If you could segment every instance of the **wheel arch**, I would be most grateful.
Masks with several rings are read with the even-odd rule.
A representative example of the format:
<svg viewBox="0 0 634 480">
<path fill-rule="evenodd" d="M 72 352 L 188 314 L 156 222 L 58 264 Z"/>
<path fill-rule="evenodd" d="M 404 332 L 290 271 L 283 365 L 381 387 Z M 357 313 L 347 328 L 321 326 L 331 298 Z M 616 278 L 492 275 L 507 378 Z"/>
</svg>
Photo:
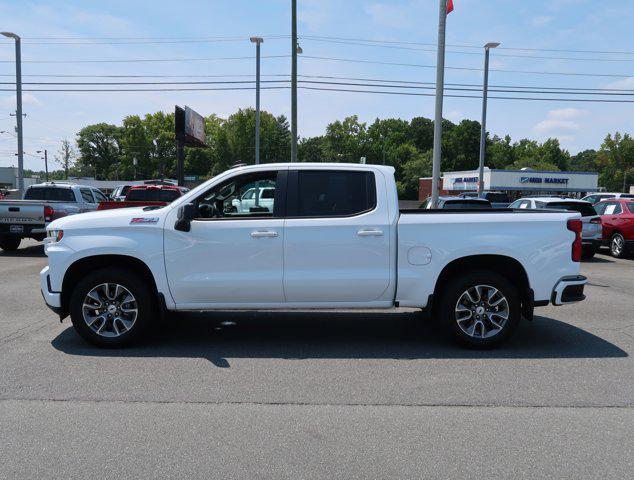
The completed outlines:
<svg viewBox="0 0 634 480">
<path fill-rule="evenodd" d="M 156 281 L 149 266 L 143 261 L 135 257 L 118 254 L 106 254 L 100 255 L 87 256 L 77 260 L 69 266 L 64 275 L 61 294 L 61 309 L 65 316 L 69 311 L 69 302 L 73 287 L 81 277 L 90 272 L 101 268 L 110 267 L 126 268 L 136 273 L 146 281 L 154 294 L 160 302 L 159 294 Z"/>
<path fill-rule="evenodd" d="M 528 319 L 532 319 L 534 303 L 533 291 L 532 291 L 527 273 L 523 265 L 517 260 L 511 257 L 505 255 L 487 254 L 473 255 L 457 258 L 447 264 L 443 269 L 437 279 L 434 289 L 434 299 L 440 298 L 443 286 L 454 278 L 468 271 L 483 270 L 491 271 L 501 275 L 508 279 L 511 283 L 515 285 L 520 296 L 523 315 Z"/>
</svg>

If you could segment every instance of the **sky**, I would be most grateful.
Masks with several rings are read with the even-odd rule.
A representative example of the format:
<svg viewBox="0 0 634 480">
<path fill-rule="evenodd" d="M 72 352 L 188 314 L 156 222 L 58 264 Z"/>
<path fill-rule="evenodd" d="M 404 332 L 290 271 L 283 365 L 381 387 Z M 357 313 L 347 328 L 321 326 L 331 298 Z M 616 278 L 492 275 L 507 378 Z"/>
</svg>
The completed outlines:
<svg viewBox="0 0 634 480">
<path fill-rule="evenodd" d="M 0 30 L 14 32 L 22 37 L 24 108 L 25 167 L 40 170 L 44 163 L 35 152 L 47 148 L 52 159 L 64 137 L 73 140 L 84 125 L 101 122 L 119 124 L 126 115 L 173 110 L 175 105 L 187 105 L 204 115 L 216 114 L 224 118 L 238 109 L 255 106 L 254 90 L 122 92 L 28 92 L 34 89 L 91 88 L 72 86 L 26 84 L 32 82 L 252 81 L 255 72 L 254 45 L 247 39 L 254 35 L 262 36 L 262 73 L 265 87 L 284 86 L 278 81 L 290 74 L 290 0 L 175 1 L 167 0 L 1 1 L 0 6 Z M 492 41 L 501 42 L 501 47 L 491 52 L 490 86 L 596 89 L 632 89 L 633 95 L 594 96 L 566 94 L 566 98 L 634 99 L 634 47 L 631 34 L 634 2 L 609 2 L 594 0 L 454 0 L 455 11 L 447 19 L 446 84 L 465 84 L 467 90 L 447 92 L 476 98 L 445 98 L 444 117 L 456 122 L 462 119 L 480 120 L 481 102 L 477 86 L 482 84 L 483 44 Z M 372 1 L 298 0 L 298 32 L 303 53 L 299 58 L 299 80 L 380 84 L 377 80 L 423 83 L 423 88 L 406 90 L 430 96 L 378 94 L 300 89 L 298 93 L 298 132 L 301 137 L 323 134 L 328 123 L 355 114 L 370 124 L 375 118 L 433 116 L 438 9 L 438 0 Z M 487 129 L 491 135 L 510 135 L 515 140 L 525 137 L 541 141 L 554 136 L 573 154 L 588 148 L 598 148 L 608 132 L 634 132 L 634 103 L 565 102 L 556 99 L 537 101 L 489 99 Z M 0 38 L 0 166 L 16 165 L 15 112 L 13 40 Z M 261 103 L 264 110 L 290 117 L 290 89 L 263 89 Z M 404 91 L 390 87 L 367 87 L 301 83 L 303 87 Z M 157 75 L 182 77 L 117 78 L 112 75 Z M 252 84 L 205 84 L 196 87 L 213 88 Z M 160 85 L 164 88 L 193 88 L 192 85 Z M 515 93 L 491 93 L 491 96 L 527 96 Z M 92 88 L 131 88 L 122 86 L 96 86 Z M 553 98 L 551 93 L 531 96 Z"/>
</svg>

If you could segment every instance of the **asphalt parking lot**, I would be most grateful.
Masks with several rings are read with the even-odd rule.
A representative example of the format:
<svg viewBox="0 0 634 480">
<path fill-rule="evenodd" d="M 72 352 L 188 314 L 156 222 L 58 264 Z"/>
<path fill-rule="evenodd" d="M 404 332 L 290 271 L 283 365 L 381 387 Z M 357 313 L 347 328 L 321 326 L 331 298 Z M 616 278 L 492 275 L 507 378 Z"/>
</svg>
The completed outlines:
<svg viewBox="0 0 634 480">
<path fill-rule="evenodd" d="M 140 347 L 117 351 L 98 350 L 80 340 L 67 320 L 61 325 L 40 298 L 38 272 L 47 263 L 41 245 L 26 242 L 16 254 L 0 253 L 0 438 L 0 478 L 10 478 L 470 478 L 629 478 L 634 468 L 634 260 L 618 260 L 602 255 L 582 264 L 582 272 L 590 278 L 586 301 L 575 306 L 539 308 L 534 322 L 522 324 L 515 338 L 502 349 L 484 352 L 463 350 L 445 341 L 417 311 L 402 309 L 387 313 L 311 312 L 220 313 L 179 315 L 153 333 Z"/>
</svg>

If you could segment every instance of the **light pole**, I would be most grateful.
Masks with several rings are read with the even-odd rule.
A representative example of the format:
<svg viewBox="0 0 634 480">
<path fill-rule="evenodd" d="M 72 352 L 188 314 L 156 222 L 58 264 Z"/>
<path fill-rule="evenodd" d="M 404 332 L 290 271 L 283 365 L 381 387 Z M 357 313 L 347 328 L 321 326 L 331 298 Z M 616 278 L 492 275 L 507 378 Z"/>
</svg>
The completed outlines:
<svg viewBox="0 0 634 480">
<path fill-rule="evenodd" d="M 292 0 L 292 31 L 291 40 L 292 44 L 291 85 L 291 162 L 297 162 L 297 56 L 298 52 L 297 31 L 297 0 Z"/>
<path fill-rule="evenodd" d="M 445 40 L 447 9 L 447 0 L 439 0 L 439 14 L 436 71 L 436 91 L 435 108 L 434 127 L 433 150 L 432 177 L 432 208 L 437 208 L 438 202 L 441 158 L 442 140 L 442 120 L 444 85 L 445 53 Z"/>
<path fill-rule="evenodd" d="M 15 39 L 15 53 L 16 75 L 16 118 L 17 122 L 18 172 L 18 188 L 20 197 L 24 194 L 23 150 L 23 136 L 22 113 L 22 92 L 21 69 L 21 48 L 20 37 L 14 33 L 10 32 L 0 32 L 3 36 Z"/>
<path fill-rule="evenodd" d="M 36 151 L 36 153 L 44 153 L 44 157 L 43 158 L 45 162 L 45 181 L 48 182 L 49 178 L 48 168 L 47 157 L 47 149 L 42 150 L 44 151 L 40 150 Z"/>
<path fill-rule="evenodd" d="M 477 192 L 479 197 L 483 195 L 484 183 L 483 179 L 484 171 L 486 140 L 486 123 L 487 109 L 488 87 L 489 59 L 490 53 L 490 49 L 498 47 L 501 44 L 497 42 L 489 42 L 484 47 L 485 51 L 484 72 L 483 95 L 482 109 L 481 130 L 479 161 L 478 189 Z"/>
<path fill-rule="evenodd" d="M 264 39 L 260 37 L 250 37 L 250 41 L 256 44 L 256 106 L 255 129 L 255 163 L 256 165 L 260 163 L 260 46 Z"/>
</svg>

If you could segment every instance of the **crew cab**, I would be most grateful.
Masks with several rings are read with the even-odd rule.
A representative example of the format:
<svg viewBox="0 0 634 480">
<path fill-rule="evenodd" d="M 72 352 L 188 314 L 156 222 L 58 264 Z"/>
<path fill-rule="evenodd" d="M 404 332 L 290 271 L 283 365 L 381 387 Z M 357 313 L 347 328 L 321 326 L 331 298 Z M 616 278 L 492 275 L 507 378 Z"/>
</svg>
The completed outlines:
<svg viewBox="0 0 634 480">
<path fill-rule="evenodd" d="M 526 209 L 560 209 L 579 212 L 581 214 L 582 226 L 582 258 L 589 259 L 593 257 L 602 245 L 603 239 L 603 231 L 601 218 L 591 203 L 587 201 L 583 200 L 561 197 L 552 197 L 537 196 L 533 197 L 524 197 L 517 200 L 510 205 L 511 208 Z"/>
<path fill-rule="evenodd" d="M 54 219 L 69 215 L 96 210 L 99 202 L 106 199 L 105 195 L 94 187 L 61 183 L 48 182 L 43 184 L 31 185 L 26 189 L 23 200 L 0 200 L 0 248 L 7 251 L 13 251 L 19 248 L 22 238 L 32 238 L 39 241 L 43 240 L 46 235 L 46 225 Z"/>
<path fill-rule="evenodd" d="M 98 210 L 147 206 L 161 207 L 166 205 L 182 195 L 182 191 L 178 186 L 166 185 L 138 185 L 133 186 L 128 189 L 124 200 L 104 201 L 99 204 Z"/>
<path fill-rule="evenodd" d="M 626 198 L 602 200 L 595 205 L 595 209 L 600 216 L 603 226 L 603 243 L 609 247 L 611 255 L 617 258 L 621 258 L 634 251 L 634 199 Z"/>
<path fill-rule="evenodd" d="M 522 318 L 532 319 L 534 306 L 566 304 L 582 300 L 586 278 L 579 274 L 581 250 L 581 224 L 579 212 L 511 210 L 436 210 L 416 209 L 399 211 L 394 169 L 388 166 L 317 163 L 245 165 L 227 170 L 160 209 L 136 208 L 102 211 L 56 220 L 49 225 L 45 249 L 49 263 L 40 273 L 41 288 L 46 304 L 63 318 L 69 314 L 77 333 L 97 346 L 118 347 L 139 340 L 153 323 L 175 311 L 233 309 L 389 309 L 396 306 L 427 309 L 459 343 L 472 347 L 492 347 L 509 338 Z M 273 211 L 254 206 L 247 211 L 237 211 L 232 202 L 260 184 L 274 189 Z"/>
</svg>

